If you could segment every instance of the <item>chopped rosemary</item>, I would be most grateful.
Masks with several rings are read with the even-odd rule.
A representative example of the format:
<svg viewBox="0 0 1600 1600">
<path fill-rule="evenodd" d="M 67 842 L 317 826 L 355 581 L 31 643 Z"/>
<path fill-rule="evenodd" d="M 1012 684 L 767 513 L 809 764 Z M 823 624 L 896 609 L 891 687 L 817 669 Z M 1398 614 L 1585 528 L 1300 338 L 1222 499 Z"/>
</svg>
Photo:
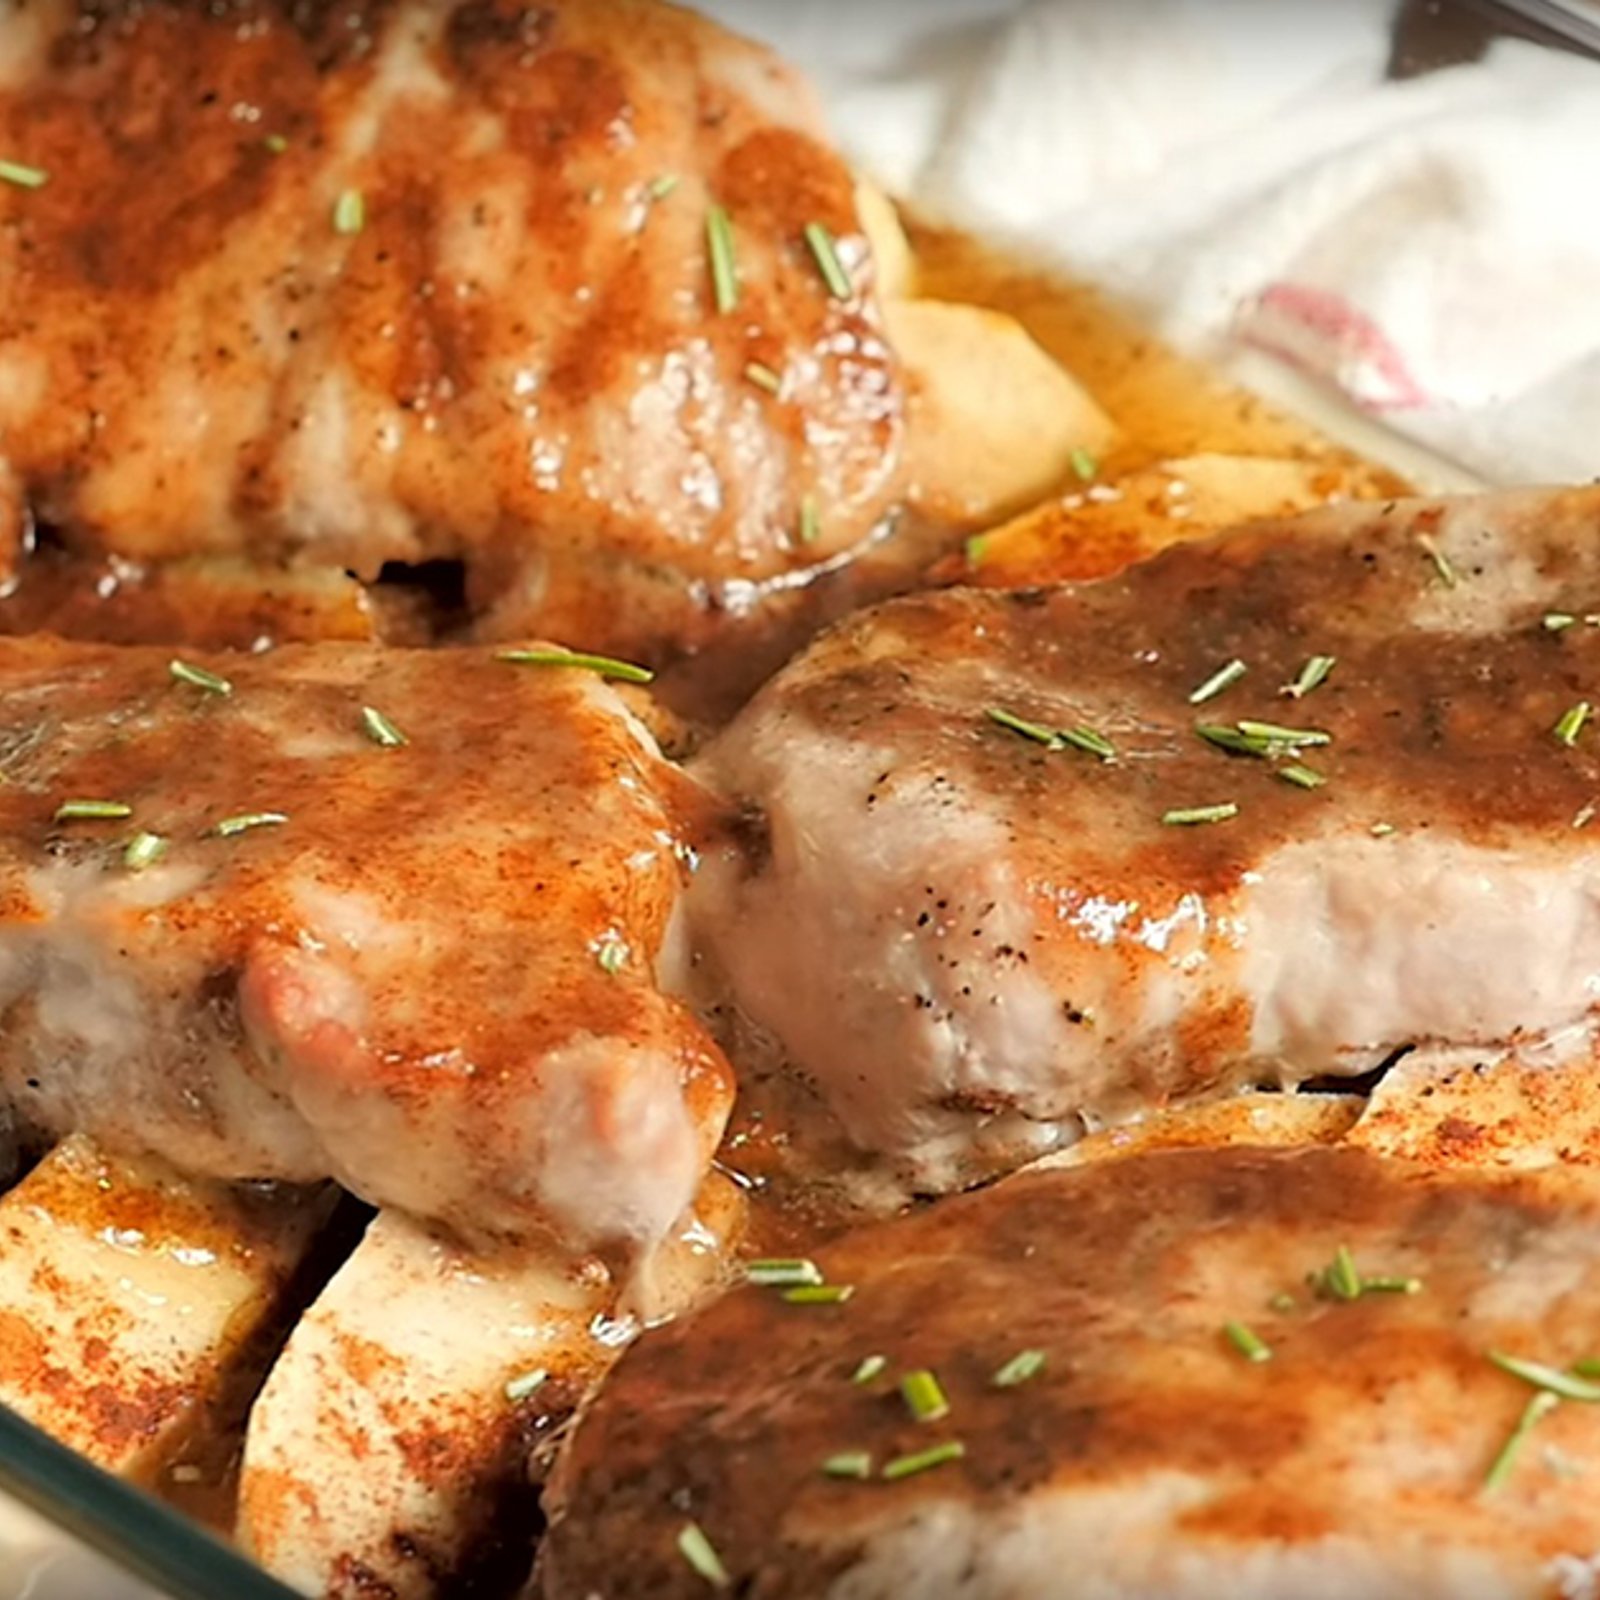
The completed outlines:
<svg viewBox="0 0 1600 1600">
<path fill-rule="evenodd" d="M 1073 728 L 1059 730 L 1057 737 L 1061 743 L 1108 762 L 1115 759 L 1116 751 L 1110 740 L 1096 730 L 1082 724 Z"/>
<path fill-rule="evenodd" d="M 29 189 L 39 189 L 48 182 L 48 173 L 40 168 L 9 160 L 0 160 L 0 180 L 14 186 Z"/>
<path fill-rule="evenodd" d="M 824 1460 L 821 1470 L 825 1476 L 838 1479 L 868 1480 L 872 1475 L 872 1457 L 867 1451 L 850 1451 L 836 1454 Z"/>
<path fill-rule="evenodd" d="M 963 549 L 964 557 L 968 565 L 974 567 L 980 565 L 987 550 L 990 540 L 989 534 L 979 534 L 968 537 L 964 542 Z"/>
<path fill-rule="evenodd" d="M 156 863 L 166 852 L 169 846 L 166 839 L 152 832 L 140 831 L 129 838 L 123 850 L 122 861 L 125 868 L 130 871 L 141 871 Z"/>
<path fill-rule="evenodd" d="M 649 185 L 648 194 L 653 201 L 659 201 L 668 197 L 679 186 L 681 179 L 678 174 L 667 173 L 659 176 Z"/>
<path fill-rule="evenodd" d="M 1559 632 L 1577 624 L 1578 618 L 1572 614 L 1557 612 L 1545 613 L 1542 619 L 1542 626 L 1546 631 Z"/>
<path fill-rule="evenodd" d="M 824 1284 L 824 1276 L 814 1261 L 802 1258 L 786 1259 L 771 1258 L 753 1261 L 747 1264 L 745 1273 L 746 1281 L 752 1285 L 764 1287 L 790 1287 Z"/>
<path fill-rule="evenodd" d="M 1560 1404 L 1559 1398 L 1551 1392 L 1541 1391 L 1530 1399 L 1516 1424 L 1496 1455 L 1485 1476 L 1483 1488 L 1491 1494 L 1501 1488 L 1509 1478 L 1521 1448 L 1535 1427 Z"/>
<path fill-rule="evenodd" d="M 1162 821 L 1165 826 L 1193 826 L 1215 823 L 1230 820 L 1238 816 L 1240 809 L 1236 803 L 1230 802 L 1220 804 L 1189 808 L 1172 809 L 1163 814 Z"/>
<path fill-rule="evenodd" d="M 211 831 L 215 837 L 229 838 L 260 827 L 284 824 L 290 820 L 286 814 L 268 811 L 235 815 L 224 819 L 215 824 Z"/>
<path fill-rule="evenodd" d="M 965 1447 L 959 1440 L 952 1440 L 892 1460 L 883 1467 L 881 1478 L 886 1481 L 897 1481 L 963 1458 L 965 1454 Z"/>
<path fill-rule="evenodd" d="M 1277 1314 L 1284 1315 L 1294 1312 L 1298 1304 L 1293 1295 L 1286 1292 L 1280 1292 L 1273 1295 L 1268 1302 L 1268 1308 Z"/>
<path fill-rule="evenodd" d="M 1592 802 L 1584 805 L 1574 816 L 1571 823 L 1572 829 L 1580 829 L 1586 827 L 1595 817 L 1597 810 L 1596 804 Z"/>
<path fill-rule="evenodd" d="M 1216 724 L 1196 724 L 1194 732 L 1204 741 L 1231 753 L 1246 755 L 1260 758 L 1269 754 L 1269 748 L 1264 742 L 1241 733 L 1237 728 Z"/>
<path fill-rule="evenodd" d="M 289 141 L 284 135 L 277 133 L 266 135 L 263 141 L 263 146 L 271 155 L 282 155 L 289 149 Z"/>
<path fill-rule="evenodd" d="M 366 221 L 366 205 L 362 191 L 353 188 L 342 191 L 336 202 L 333 215 L 334 232 L 342 236 L 355 236 L 363 231 Z"/>
<path fill-rule="evenodd" d="M 178 659 L 169 661 L 169 673 L 173 680 L 199 688 L 206 692 L 222 696 L 232 695 L 233 687 L 231 681 L 209 670 Z"/>
<path fill-rule="evenodd" d="M 873 1381 L 885 1371 L 888 1365 L 887 1358 L 878 1353 L 863 1358 L 852 1374 L 850 1381 L 857 1385 L 864 1385 Z"/>
<path fill-rule="evenodd" d="M 1340 1245 L 1332 1262 L 1323 1272 L 1319 1281 L 1319 1287 L 1332 1298 L 1347 1301 L 1353 1301 L 1359 1298 L 1362 1292 L 1362 1280 L 1349 1247 Z"/>
<path fill-rule="evenodd" d="M 1270 746 L 1279 745 L 1291 748 L 1329 745 L 1332 741 L 1332 735 L 1322 730 L 1289 727 L 1269 722 L 1241 719 L 1236 725 L 1241 734 L 1248 738 L 1259 740 Z"/>
<path fill-rule="evenodd" d="M 799 521 L 799 538 L 803 545 L 814 544 L 821 536 L 820 513 L 814 496 L 808 494 L 801 499 Z"/>
<path fill-rule="evenodd" d="M 1291 698 L 1299 699 L 1312 692 L 1326 681 L 1337 663 L 1337 657 L 1313 654 L 1306 662 L 1294 682 L 1284 686 L 1281 692 Z"/>
<path fill-rule="evenodd" d="M 1439 577 L 1447 588 L 1454 588 L 1459 580 L 1456 570 L 1446 554 L 1431 536 L 1424 534 L 1419 537 L 1418 543 L 1432 562 Z"/>
<path fill-rule="evenodd" d="M 1570 748 L 1575 746 L 1581 732 L 1591 713 L 1591 704 L 1587 701 L 1580 701 L 1564 712 L 1552 731 L 1557 741 Z"/>
<path fill-rule="evenodd" d="M 1248 671 L 1246 664 L 1236 657 L 1221 667 L 1189 694 L 1189 703 L 1193 705 L 1201 704 L 1215 697 L 1240 680 Z"/>
<path fill-rule="evenodd" d="M 1328 781 L 1323 774 L 1302 764 L 1294 763 L 1278 769 L 1278 776 L 1285 781 L 1306 790 L 1313 790 L 1321 787 Z"/>
<path fill-rule="evenodd" d="M 775 396 L 781 394 L 783 383 L 781 375 L 762 362 L 752 361 L 745 366 L 744 375 L 750 383 Z"/>
<path fill-rule="evenodd" d="M 715 307 L 719 314 L 728 314 L 738 306 L 740 285 L 731 220 L 728 211 L 720 204 L 711 204 L 706 219 L 706 234 Z"/>
<path fill-rule="evenodd" d="M 132 815 L 132 807 L 126 803 L 93 799 L 69 799 L 58 806 L 54 814 L 56 822 L 124 819 Z"/>
<path fill-rule="evenodd" d="M 1031 1380 L 1043 1369 L 1046 1363 L 1045 1352 L 1035 1349 L 1021 1351 L 1004 1364 L 992 1375 L 991 1382 L 994 1387 L 1001 1388 L 1017 1387 Z"/>
<path fill-rule="evenodd" d="M 630 953 L 628 944 L 618 936 L 612 935 L 601 940 L 596 951 L 596 962 L 608 976 L 617 976 L 627 963 Z"/>
<path fill-rule="evenodd" d="M 1560 1397 L 1587 1404 L 1600 1403 L 1600 1385 L 1575 1371 L 1571 1372 L 1490 1350 L 1488 1360 L 1497 1367 L 1538 1389 Z"/>
<path fill-rule="evenodd" d="M 950 1408 L 948 1400 L 934 1373 L 929 1370 L 921 1369 L 904 1374 L 900 1382 L 900 1391 L 909 1412 L 916 1421 L 925 1423 L 940 1420 L 949 1415 Z"/>
<path fill-rule="evenodd" d="M 539 667 L 565 667 L 593 672 L 604 678 L 639 684 L 651 683 L 655 675 L 651 670 L 635 664 L 604 656 L 555 648 L 539 649 L 516 649 L 497 652 L 496 660 L 513 665 Z"/>
<path fill-rule="evenodd" d="M 1369 831 L 1373 838 L 1385 838 L 1393 836 L 1397 830 L 1393 824 L 1382 822 L 1373 823 Z"/>
<path fill-rule="evenodd" d="M 855 1292 L 854 1285 L 834 1284 L 805 1284 L 783 1290 L 782 1298 L 788 1303 L 798 1305 L 826 1305 L 841 1304 L 849 1300 Z"/>
<path fill-rule="evenodd" d="M 678 1535 L 677 1544 L 680 1553 L 691 1568 L 710 1586 L 719 1590 L 730 1587 L 731 1580 L 718 1553 L 708 1537 L 698 1525 L 692 1521 L 684 1524 Z"/>
<path fill-rule="evenodd" d="M 548 1381 L 549 1373 L 544 1369 L 535 1369 L 512 1379 L 505 1386 L 504 1392 L 507 1399 L 513 1403 L 518 1403 L 530 1397 Z"/>
<path fill-rule="evenodd" d="M 364 730 L 372 741 L 385 748 L 400 748 L 409 744 L 409 739 L 385 714 L 371 706 L 363 706 L 362 711 L 362 722 Z"/>
<path fill-rule="evenodd" d="M 835 238 L 826 226 L 816 221 L 806 225 L 804 235 L 819 271 L 831 295 L 838 300 L 849 300 L 854 292 L 854 287 L 839 257 Z"/>
<path fill-rule="evenodd" d="M 1264 1363 L 1272 1359 L 1272 1352 L 1269 1346 L 1242 1321 L 1230 1321 L 1224 1325 L 1223 1333 L 1234 1349 L 1248 1361 L 1254 1364 Z"/>
<path fill-rule="evenodd" d="M 1364 1293 L 1382 1293 L 1399 1294 L 1408 1296 L 1421 1293 L 1425 1286 L 1423 1280 L 1416 1277 L 1381 1276 L 1362 1279 L 1362 1288 Z"/>
<path fill-rule="evenodd" d="M 0 182 L 7 182 L 18 189 L 42 189 L 50 180 L 50 175 L 40 166 L 28 166 L 21 162 L 0 162 Z"/>
<path fill-rule="evenodd" d="M 1053 730 L 1036 723 L 1030 722 L 1002 708 L 987 708 L 986 714 L 990 721 L 999 726 L 1051 749 L 1061 749 L 1062 741 L 1059 734 Z"/>
<path fill-rule="evenodd" d="M 1600 1358 L 1589 1357 L 1581 1359 L 1573 1363 L 1571 1369 L 1576 1374 L 1583 1377 L 1600 1379 Z"/>
<path fill-rule="evenodd" d="M 1099 464 L 1095 456 L 1086 449 L 1079 447 L 1072 451 L 1069 460 L 1075 475 L 1083 482 L 1088 482 L 1094 479 L 1099 469 Z"/>
</svg>

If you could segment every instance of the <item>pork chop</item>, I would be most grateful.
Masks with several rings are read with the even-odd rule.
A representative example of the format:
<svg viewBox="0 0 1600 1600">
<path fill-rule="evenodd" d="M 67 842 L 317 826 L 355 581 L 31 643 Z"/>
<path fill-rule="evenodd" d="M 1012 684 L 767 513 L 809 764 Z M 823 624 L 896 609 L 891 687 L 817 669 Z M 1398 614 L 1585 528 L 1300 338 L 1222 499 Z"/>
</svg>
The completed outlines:
<svg viewBox="0 0 1600 1600">
<path fill-rule="evenodd" d="M 603 1600 L 728 1592 L 771 1600 L 998 1600 L 1071 1594 L 1077 1600 L 1345 1600 L 1511 1600 L 1590 1594 L 1600 1568 L 1591 1487 L 1600 1465 L 1600 1411 L 1541 1393 L 1593 1356 L 1600 1313 L 1600 1195 L 1591 1176 L 1439 1173 L 1347 1149 L 1236 1149 L 1168 1152 L 1022 1176 L 826 1246 L 816 1263 L 829 1284 L 855 1289 L 844 1304 L 793 1305 L 772 1289 L 746 1289 L 637 1343 L 582 1420 L 554 1482 L 539 1594 L 546 1600 Z M 912 1372 L 933 1374 L 918 1390 L 922 1421 L 898 1391 Z M 1538 1363 L 1528 1380 L 1490 1357 Z"/>
<path fill-rule="evenodd" d="M 1332 509 L 1179 547 L 1103 583 L 1007 594 L 954 591 L 909 597 L 847 620 L 772 681 L 711 748 L 700 769 L 742 812 L 725 849 L 712 852 L 691 894 L 692 920 L 731 1002 L 820 1096 L 849 1137 L 917 1189 L 942 1190 L 1075 1137 L 1083 1128 L 1253 1086 L 1367 1072 L 1409 1044 L 1490 1051 L 1589 1023 L 1600 987 L 1600 738 L 1586 710 L 1600 683 L 1600 489 Z"/>
<path fill-rule="evenodd" d="M 810 89 L 767 51 L 658 0 L 362 0 L 309 6 L 293 0 L 33 0 L 0 13 L 0 354 L 0 578 L 35 515 L 73 547 L 144 563 L 238 552 L 377 575 L 384 563 L 464 559 L 472 603 L 493 636 L 536 632 L 625 653 L 691 643 L 720 617 L 829 564 L 869 536 L 896 497 L 901 404 L 892 358 L 880 334 L 850 173 L 828 146 Z"/>
<path fill-rule="evenodd" d="M 287 646 L 268 655 L 194 658 L 41 639 L 0 640 L 0 1087 L 29 1124 L 49 1134 L 85 1131 L 113 1149 L 157 1153 L 189 1173 L 236 1179 L 338 1180 L 366 1198 L 478 1237 L 554 1237 L 564 1248 L 637 1250 L 660 1238 L 690 1203 L 724 1123 L 731 1089 L 725 1063 L 685 1008 L 666 993 L 684 959 L 675 930 L 688 792 L 611 686 L 587 669 L 513 664 L 486 652 L 403 652 L 364 646 Z"/>
</svg>

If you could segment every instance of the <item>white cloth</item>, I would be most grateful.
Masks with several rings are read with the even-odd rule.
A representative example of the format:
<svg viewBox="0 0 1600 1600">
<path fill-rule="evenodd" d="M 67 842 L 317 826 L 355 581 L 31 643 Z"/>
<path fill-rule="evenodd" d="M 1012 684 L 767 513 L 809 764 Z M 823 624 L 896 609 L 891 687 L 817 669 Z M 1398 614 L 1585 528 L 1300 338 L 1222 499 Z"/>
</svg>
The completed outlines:
<svg viewBox="0 0 1600 1600">
<path fill-rule="evenodd" d="M 1600 63 L 1506 40 L 1482 61 L 1402 83 L 1384 81 L 1392 0 L 710 0 L 725 21 L 770 40 L 818 78 L 844 146 L 866 171 L 931 213 L 1010 241 L 1129 296 L 1166 332 L 1191 348 L 1263 350 L 1335 386 L 1365 413 L 1491 481 L 1580 480 L 1600 475 Z"/>
</svg>

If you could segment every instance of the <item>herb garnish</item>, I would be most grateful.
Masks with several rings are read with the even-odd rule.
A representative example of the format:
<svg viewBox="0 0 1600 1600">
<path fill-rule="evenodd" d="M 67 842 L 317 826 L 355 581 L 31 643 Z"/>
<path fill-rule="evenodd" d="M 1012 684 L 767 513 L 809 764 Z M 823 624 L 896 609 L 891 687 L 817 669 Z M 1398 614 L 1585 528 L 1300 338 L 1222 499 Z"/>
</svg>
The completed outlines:
<svg viewBox="0 0 1600 1600">
<path fill-rule="evenodd" d="M 518 1376 L 507 1382 L 504 1392 L 507 1399 L 513 1403 L 518 1403 L 530 1397 L 549 1380 L 549 1372 L 544 1369 L 536 1369 Z"/>
<path fill-rule="evenodd" d="M 515 649 L 498 652 L 495 659 L 501 662 L 520 666 L 573 668 L 593 672 L 604 678 L 638 684 L 649 684 L 656 676 L 650 669 L 628 662 L 604 656 L 555 648 L 538 649 Z"/>
<path fill-rule="evenodd" d="M 899 1457 L 886 1464 L 880 1477 L 886 1481 L 897 1481 L 963 1458 L 965 1454 L 964 1444 L 957 1440 L 952 1440 L 915 1453 Z"/>
<path fill-rule="evenodd" d="M 744 370 L 744 377 L 754 385 L 775 396 L 781 393 L 783 382 L 781 375 L 772 368 L 761 362 L 753 360 L 747 363 Z"/>
<path fill-rule="evenodd" d="M 1069 460 L 1075 474 L 1082 482 L 1088 482 L 1094 479 L 1099 469 L 1099 464 L 1095 456 L 1086 449 L 1079 447 L 1072 450 Z"/>
<path fill-rule="evenodd" d="M 1310 1281 L 1316 1292 L 1325 1297 L 1345 1301 L 1353 1301 L 1368 1293 L 1413 1294 L 1421 1292 L 1423 1284 L 1421 1279 L 1407 1276 L 1364 1276 L 1359 1270 L 1349 1247 L 1341 1245 L 1330 1264 L 1319 1272 L 1310 1275 Z"/>
<path fill-rule="evenodd" d="M 1095 729 L 1082 725 L 1068 729 L 1055 730 L 1026 720 L 1002 708 L 987 708 L 986 715 L 995 724 L 1052 750 L 1059 750 L 1070 747 L 1108 762 L 1116 756 L 1114 744 Z"/>
<path fill-rule="evenodd" d="M 611 935 L 601 940 L 596 951 L 596 960 L 603 971 L 609 976 L 617 976 L 627 963 L 630 952 L 629 947 L 625 941 L 616 935 Z"/>
<path fill-rule="evenodd" d="M 853 1373 L 850 1380 L 853 1384 L 863 1385 L 873 1381 L 885 1371 L 888 1365 L 887 1358 L 878 1353 L 863 1358 Z"/>
<path fill-rule="evenodd" d="M 849 300 L 854 292 L 854 287 L 839 257 L 835 238 L 826 226 L 818 222 L 806 224 L 804 236 L 823 279 L 831 295 L 838 300 Z"/>
<path fill-rule="evenodd" d="M 799 528 L 800 541 L 804 545 L 814 544 L 821 536 L 820 514 L 815 497 L 807 493 L 802 499 L 800 507 Z"/>
<path fill-rule="evenodd" d="M 336 233 L 346 237 L 358 235 L 364 230 L 366 219 L 366 204 L 361 190 L 352 188 L 342 191 L 336 202 L 333 215 L 333 225 Z"/>
<path fill-rule="evenodd" d="M 750 1284 L 763 1287 L 790 1287 L 824 1284 L 824 1275 L 815 1262 L 805 1258 L 755 1260 L 746 1265 L 745 1280 Z"/>
<path fill-rule="evenodd" d="M 48 174 L 42 169 L 21 163 L 7 160 L 0 160 L 0 180 L 17 187 L 36 190 L 43 187 L 48 181 Z"/>
<path fill-rule="evenodd" d="M 720 204 L 711 204 L 706 219 L 706 234 L 715 307 L 719 314 L 728 314 L 738 306 L 740 283 L 736 259 L 731 220 L 728 211 Z"/>
<path fill-rule="evenodd" d="M 141 871 L 156 863 L 168 850 L 168 841 L 160 835 L 146 831 L 140 831 L 129 838 L 123 850 L 122 861 L 125 868 L 130 871 Z"/>
<path fill-rule="evenodd" d="M 169 661 L 169 673 L 172 679 L 201 689 L 206 692 L 222 696 L 232 695 L 233 687 L 231 681 L 209 670 L 178 659 Z"/>
<path fill-rule="evenodd" d="M 271 155 L 282 155 L 289 149 L 289 143 L 288 138 L 278 132 L 266 136 L 262 141 L 264 147 Z"/>
<path fill-rule="evenodd" d="M 991 1377 L 991 1384 L 998 1388 L 1016 1387 L 1029 1381 L 1044 1368 L 1046 1361 L 1045 1352 L 1035 1349 L 1021 1351 L 999 1368 Z"/>
<path fill-rule="evenodd" d="M 1418 543 L 1432 562 L 1439 577 L 1447 588 L 1455 588 L 1459 580 L 1456 570 L 1445 553 L 1431 536 L 1425 534 L 1419 536 Z"/>
<path fill-rule="evenodd" d="M 826 1477 L 839 1479 L 868 1480 L 871 1476 L 873 1457 L 866 1451 L 850 1451 L 833 1455 L 823 1462 L 821 1470 Z"/>
<path fill-rule="evenodd" d="M 374 707 L 364 706 L 362 710 L 362 725 L 369 738 L 384 748 L 400 748 L 409 744 L 409 739 L 388 717 Z"/>
<path fill-rule="evenodd" d="M 94 799 L 69 799 L 58 806 L 54 814 L 55 822 L 124 819 L 132 815 L 132 807 L 126 803 Z"/>
<path fill-rule="evenodd" d="M 1600 1404 L 1600 1383 L 1593 1382 L 1579 1371 L 1563 1371 L 1557 1368 L 1490 1350 L 1487 1357 L 1492 1364 L 1538 1389 L 1564 1398 L 1587 1404 Z"/>
<path fill-rule="evenodd" d="M 1232 1346 L 1248 1361 L 1254 1364 L 1264 1363 L 1272 1359 L 1272 1352 L 1269 1346 L 1242 1321 L 1230 1321 L 1224 1325 L 1223 1333 Z"/>
<path fill-rule="evenodd" d="M 1281 692 L 1290 698 L 1299 699 L 1312 692 L 1326 681 L 1336 664 L 1337 657 L 1322 655 L 1313 655 L 1306 662 L 1294 682 L 1284 686 Z"/>
<path fill-rule="evenodd" d="M 284 824 L 290 820 L 286 814 L 268 811 L 242 814 L 226 818 L 214 825 L 211 831 L 214 836 L 221 838 L 229 838 L 260 827 Z"/>
<path fill-rule="evenodd" d="M 649 197 L 654 201 L 659 201 L 665 199 L 679 186 L 681 179 L 677 174 L 663 174 L 652 181 L 648 188 Z"/>
<path fill-rule="evenodd" d="M 1313 790 L 1321 787 L 1328 781 L 1323 774 L 1302 764 L 1294 763 L 1278 769 L 1278 775 L 1281 779 L 1305 790 Z"/>
<path fill-rule="evenodd" d="M 1484 1491 L 1491 1493 L 1501 1488 L 1510 1476 L 1520 1449 L 1537 1424 L 1560 1404 L 1559 1398 L 1551 1392 L 1541 1391 L 1530 1399 L 1517 1423 L 1496 1455 L 1484 1479 Z"/>
<path fill-rule="evenodd" d="M 1163 814 L 1162 823 L 1167 826 L 1197 826 L 1231 820 L 1239 815 L 1240 808 L 1237 803 L 1230 802 L 1206 806 L 1172 809 Z"/>
<path fill-rule="evenodd" d="M 1591 704 L 1587 701 L 1580 701 L 1564 712 L 1552 731 L 1557 741 L 1570 748 L 1575 746 L 1581 732 L 1591 713 Z"/>
<path fill-rule="evenodd" d="M 720 1590 L 730 1587 L 731 1580 L 715 1548 L 703 1530 L 695 1522 L 687 1522 L 680 1531 L 677 1541 L 679 1552 L 691 1568 L 712 1587 Z"/>
<path fill-rule="evenodd" d="M 1193 705 L 1201 704 L 1213 698 L 1240 680 L 1248 671 L 1246 664 L 1236 657 L 1221 667 L 1188 695 L 1189 703 Z"/>
<path fill-rule="evenodd" d="M 849 1300 L 855 1292 L 854 1285 L 838 1284 L 806 1284 L 784 1290 L 781 1297 L 788 1303 L 798 1305 L 830 1305 L 841 1304 Z"/>
<path fill-rule="evenodd" d="M 1578 618 L 1572 614 L 1556 612 L 1545 613 L 1542 619 L 1542 626 L 1546 631 L 1559 632 L 1576 625 Z"/>
<path fill-rule="evenodd" d="M 934 1373 L 926 1368 L 907 1373 L 900 1381 L 900 1391 L 909 1412 L 916 1421 L 924 1423 L 943 1419 L 949 1414 L 950 1408 L 948 1400 Z"/>
</svg>

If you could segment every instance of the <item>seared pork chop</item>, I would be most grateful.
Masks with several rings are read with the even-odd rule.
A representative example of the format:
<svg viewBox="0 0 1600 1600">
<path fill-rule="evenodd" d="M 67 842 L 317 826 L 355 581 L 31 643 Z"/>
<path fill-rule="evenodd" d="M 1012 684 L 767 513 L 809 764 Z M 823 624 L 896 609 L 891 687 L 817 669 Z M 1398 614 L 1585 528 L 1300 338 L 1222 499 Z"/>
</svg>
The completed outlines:
<svg viewBox="0 0 1600 1600">
<path fill-rule="evenodd" d="M 841 1600 L 1014 1600 L 1025 1597 L 1270 1600 L 1498 1600 L 1591 1594 L 1600 1565 L 1591 1486 L 1600 1467 L 1600 1411 L 1550 1398 L 1490 1357 L 1539 1362 L 1561 1383 L 1573 1363 L 1594 1357 L 1600 1316 L 1600 1195 L 1591 1176 L 1445 1174 L 1354 1151 L 1225 1149 L 1136 1156 L 1086 1168 L 1029 1174 L 827 1246 L 817 1263 L 830 1283 L 855 1288 L 844 1304 L 796 1306 L 771 1289 L 747 1289 L 636 1344 L 582 1420 L 554 1483 L 540 1589 L 546 1600 L 706 1595 L 710 1581 L 737 1594 Z M 917 1421 L 897 1388 L 914 1371 L 932 1372 L 949 1413 Z M 880 1376 L 860 1377 L 869 1356 L 884 1357 Z"/>
<path fill-rule="evenodd" d="M 663 992 L 683 960 L 673 925 L 682 876 L 681 782 L 609 684 L 585 669 L 514 665 L 483 652 L 408 652 L 330 645 L 177 663 L 155 651 L 0 638 L 0 1085 L 29 1123 L 52 1134 L 84 1130 L 114 1149 L 155 1152 L 188 1172 L 228 1178 L 338 1179 L 369 1200 L 446 1223 L 468 1236 L 552 1236 L 566 1248 L 635 1250 L 660 1238 L 693 1198 L 724 1122 L 731 1088 L 725 1063 L 686 1010 Z"/>
<path fill-rule="evenodd" d="M 708 752 L 701 773 L 743 807 L 735 843 L 711 857 L 690 895 L 694 922 L 733 1001 L 817 1090 L 850 1138 L 919 1188 L 942 1189 L 1076 1136 L 1081 1128 L 1259 1084 L 1368 1071 L 1408 1044 L 1493 1050 L 1588 1022 L 1600 988 L 1600 834 L 1586 824 L 1600 798 L 1600 736 L 1584 709 L 1600 688 L 1600 489 L 1334 509 L 1183 546 L 1101 584 L 1008 594 L 955 591 L 906 598 L 848 620 L 772 681 Z"/>
<path fill-rule="evenodd" d="M 0 498 L 11 555 L 34 513 L 72 545 L 141 562 L 237 551 L 377 573 L 384 562 L 461 558 L 485 628 L 625 650 L 690 643 L 720 615 L 794 582 L 862 542 L 896 496 L 900 400 L 891 357 L 880 334 L 850 174 L 828 146 L 808 88 L 767 51 L 657 0 L 405 0 L 306 5 L 289 0 L 34 0 L 0 7 L 0 152 L 18 181 L 0 183 Z"/>
</svg>

